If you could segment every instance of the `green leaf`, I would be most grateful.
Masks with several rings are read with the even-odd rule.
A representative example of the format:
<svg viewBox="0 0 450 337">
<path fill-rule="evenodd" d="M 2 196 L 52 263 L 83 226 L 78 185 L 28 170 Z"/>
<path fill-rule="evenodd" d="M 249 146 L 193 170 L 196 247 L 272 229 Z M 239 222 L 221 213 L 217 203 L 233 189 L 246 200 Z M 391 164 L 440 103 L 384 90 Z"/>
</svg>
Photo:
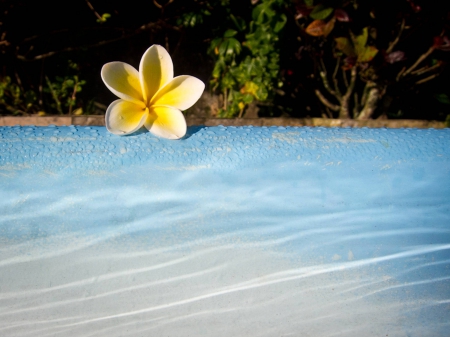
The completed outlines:
<svg viewBox="0 0 450 337">
<path fill-rule="evenodd" d="M 310 17 L 315 20 L 323 20 L 327 18 L 334 10 L 332 7 L 326 7 L 321 4 L 315 7 L 310 14 Z"/>
<path fill-rule="evenodd" d="M 285 14 L 281 14 L 280 16 L 280 20 L 276 23 L 274 28 L 274 32 L 277 33 L 281 31 L 285 25 L 287 21 L 287 18 Z"/>
<path fill-rule="evenodd" d="M 355 51 L 358 56 L 363 53 L 365 53 L 365 48 L 367 43 L 368 37 L 368 27 L 366 27 L 362 30 L 362 34 L 357 36 L 356 37 L 352 36 L 354 47 L 355 45 Z"/>
<path fill-rule="evenodd" d="M 364 63 L 369 62 L 375 57 L 378 52 L 378 50 L 376 47 L 372 46 L 367 46 L 364 50 L 364 51 L 359 54 L 358 55 L 357 62 L 359 62 Z"/>
<path fill-rule="evenodd" d="M 353 46 L 351 42 L 348 38 L 344 37 L 337 37 L 339 38 L 335 38 L 336 46 L 337 49 L 343 52 L 346 56 L 350 56 L 352 57 L 356 56 L 356 54 Z"/>
<path fill-rule="evenodd" d="M 310 7 L 313 6 L 314 0 L 304 0 L 304 3 L 308 6 Z"/>
<path fill-rule="evenodd" d="M 237 31 L 232 29 L 228 29 L 224 34 L 224 38 L 230 38 L 236 35 L 237 33 Z"/>
<path fill-rule="evenodd" d="M 226 41 L 223 41 L 220 45 L 218 49 L 220 55 L 225 55 L 228 49 L 228 40 L 224 40 Z"/>
<path fill-rule="evenodd" d="M 112 16 L 108 13 L 103 13 L 105 14 L 102 14 L 101 18 L 97 19 L 96 21 L 99 23 L 103 23 L 107 21 L 107 19 L 111 17 Z"/>
<path fill-rule="evenodd" d="M 230 18 L 233 22 L 236 27 L 239 31 L 244 31 L 246 28 L 246 23 L 244 19 L 238 17 L 237 19 L 233 14 L 230 14 Z"/>
<path fill-rule="evenodd" d="M 226 52 L 228 54 L 239 54 L 241 50 L 240 42 L 233 38 L 231 38 L 228 40 L 228 44 Z"/>
<path fill-rule="evenodd" d="M 450 105 L 450 99 L 448 95 L 444 93 L 440 93 L 442 94 L 438 94 L 434 95 L 435 99 L 437 99 L 440 103 L 448 105 Z"/>
</svg>

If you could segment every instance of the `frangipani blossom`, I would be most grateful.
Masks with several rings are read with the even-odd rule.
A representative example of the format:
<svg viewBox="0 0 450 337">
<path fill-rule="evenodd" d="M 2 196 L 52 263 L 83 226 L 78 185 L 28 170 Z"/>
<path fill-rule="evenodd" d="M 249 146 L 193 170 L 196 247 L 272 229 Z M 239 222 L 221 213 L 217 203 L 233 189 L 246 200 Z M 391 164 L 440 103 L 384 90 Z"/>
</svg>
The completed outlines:
<svg viewBox="0 0 450 337">
<path fill-rule="evenodd" d="M 144 125 L 149 131 L 157 136 L 172 139 L 178 139 L 184 136 L 187 128 L 185 119 L 181 111 L 190 108 L 200 97 L 205 87 L 204 83 L 195 77 L 184 75 L 173 78 L 173 66 L 171 58 L 167 51 L 162 46 L 153 45 L 143 54 L 138 71 L 130 65 L 122 62 L 111 62 L 104 65 L 101 71 L 101 78 L 110 91 L 120 98 L 110 104 L 106 112 L 105 120 L 108 131 L 117 135 L 127 135 L 136 131 Z"/>
</svg>

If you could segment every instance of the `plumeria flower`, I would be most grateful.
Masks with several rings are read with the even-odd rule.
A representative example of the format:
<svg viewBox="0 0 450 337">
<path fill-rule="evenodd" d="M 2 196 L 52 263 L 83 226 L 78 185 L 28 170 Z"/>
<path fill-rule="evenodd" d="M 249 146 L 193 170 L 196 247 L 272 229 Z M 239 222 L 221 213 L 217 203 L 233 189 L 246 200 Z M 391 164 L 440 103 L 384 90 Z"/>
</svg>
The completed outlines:
<svg viewBox="0 0 450 337">
<path fill-rule="evenodd" d="M 138 71 L 130 65 L 122 62 L 111 62 L 104 65 L 101 71 L 101 78 L 110 91 L 120 98 L 110 104 L 106 112 L 106 128 L 112 133 L 118 135 L 128 135 L 140 129 L 143 125 L 152 133 L 157 136 L 172 139 L 178 139 L 184 136 L 187 128 L 185 119 L 181 111 L 189 108 L 197 102 L 206 87 L 202 81 L 194 77 L 185 75 L 173 77 L 173 66 L 171 58 L 167 51 L 162 46 L 153 45 L 143 54 Z"/>
</svg>

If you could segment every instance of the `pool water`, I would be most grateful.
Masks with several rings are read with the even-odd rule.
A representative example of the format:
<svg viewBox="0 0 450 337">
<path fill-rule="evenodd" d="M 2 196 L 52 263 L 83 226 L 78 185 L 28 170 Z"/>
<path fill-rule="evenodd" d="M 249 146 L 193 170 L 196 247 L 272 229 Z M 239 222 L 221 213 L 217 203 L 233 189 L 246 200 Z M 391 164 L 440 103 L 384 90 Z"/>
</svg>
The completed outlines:
<svg viewBox="0 0 450 337">
<path fill-rule="evenodd" d="M 450 328 L 450 130 L 285 128 L 281 127 L 190 127 L 186 138 L 178 141 L 163 140 L 142 132 L 126 137 L 113 136 L 101 127 L 8 127 L 0 128 L 0 336 L 418 336 L 447 336 Z"/>
</svg>

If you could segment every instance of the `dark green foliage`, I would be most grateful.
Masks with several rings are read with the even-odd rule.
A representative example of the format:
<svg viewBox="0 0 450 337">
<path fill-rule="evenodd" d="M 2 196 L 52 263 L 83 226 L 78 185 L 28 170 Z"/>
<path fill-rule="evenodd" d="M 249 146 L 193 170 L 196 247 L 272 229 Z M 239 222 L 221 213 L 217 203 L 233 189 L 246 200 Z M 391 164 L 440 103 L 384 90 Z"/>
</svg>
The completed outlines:
<svg viewBox="0 0 450 337">
<path fill-rule="evenodd" d="M 112 61 L 123 61 L 137 67 L 142 53 L 153 43 L 161 44 L 168 50 L 174 61 L 176 73 L 193 75 L 210 84 L 209 89 L 221 97 L 220 117 L 242 117 L 250 104 L 259 104 L 261 116 L 291 115 L 295 116 L 362 117 L 367 96 L 376 95 L 369 117 L 445 119 L 449 113 L 446 101 L 449 97 L 448 84 L 450 54 L 449 27 L 450 3 L 419 0 L 187 0 L 68 1 L 58 2 L 27 0 L 2 0 L 0 4 L 0 114 L 67 113 L 102 113 L 114 97 L 104 86 L 99 75 L 102 64 Z"/>
</svg>

